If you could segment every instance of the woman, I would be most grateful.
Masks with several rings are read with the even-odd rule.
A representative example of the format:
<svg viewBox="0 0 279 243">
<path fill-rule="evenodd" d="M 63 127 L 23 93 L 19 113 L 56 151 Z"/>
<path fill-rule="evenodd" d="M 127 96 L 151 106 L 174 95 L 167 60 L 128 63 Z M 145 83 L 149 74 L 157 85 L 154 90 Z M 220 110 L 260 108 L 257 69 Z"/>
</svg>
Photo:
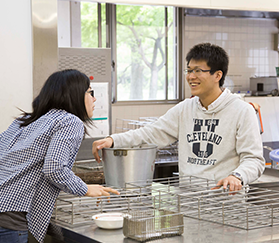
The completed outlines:
<svg viewBox="0 0 279 243">
<path fill-rule="evenodd" d="M 33 109 L 31 113 L 23 112 L 23 116 L 14 120 L 7 130 L 0 134 L 0 243 L 28 242 L 28 229 L 39 242 L 43 242 L 51 216 L 56 198 L 61 190 L 79 196 L 108 196 L 112 193 L 119 194 L 116 190 L 98 185 L 87 185 L 78 177 L 71 170 L 85 133 L 84 123 L 92 123 L 89 118 L 93 116 L 95 98 L 93 89 L 91 91 L 89 78 L 84 74 L 76 70 L 64 70 L 53 74 L 48 78 L 39 94 L 32 103 Z"/>
</svg>

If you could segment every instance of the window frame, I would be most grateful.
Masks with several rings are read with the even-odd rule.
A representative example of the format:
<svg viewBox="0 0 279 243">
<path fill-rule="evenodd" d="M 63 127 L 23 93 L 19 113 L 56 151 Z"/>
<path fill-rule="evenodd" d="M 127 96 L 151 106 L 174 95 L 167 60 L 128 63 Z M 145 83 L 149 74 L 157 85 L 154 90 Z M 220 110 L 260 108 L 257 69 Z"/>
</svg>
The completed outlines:
<svg viewBox="0 0 279 243">
<path fill-rule="evenodd" d="M 182 26 L 180 23 L 183 18 L 181 18 L 181 14 L 183 14 L 180 8 L 174 7 L 175 15 L 174 28 L 176 33 L 175 34 L 176 41 L 175 45 L 176 67 L 175 66 L 176 78 L 176 85 L 177 99 L 168 100 L 168 55 L 168 35 L 165 36 L 165 51 L 166 55 L 165 72 L 165 95 L 166 99 L 162 100 L 143 100 L 121 101 L 117 101 L 117 70 L 116 66 L 117 60 L 116 35 L 116 4 L 106 4 L 106 8 L 107 20 L 106 18 L 107 26 L 107 48 L 111 48 L 112 70 L 112 104 L 117 105 L 130 105 L 165 104 L 175 104 L 183 100 L 184 90 L 184 84 L 183 79 L 184 77 L 181 66 L 182 60 L 181 54 L 182 44 L 181 40 L 182 32 Z M 167 11 L 167 7 L 165 7 L 165 28 L 167 28 Z"/>
</svg>

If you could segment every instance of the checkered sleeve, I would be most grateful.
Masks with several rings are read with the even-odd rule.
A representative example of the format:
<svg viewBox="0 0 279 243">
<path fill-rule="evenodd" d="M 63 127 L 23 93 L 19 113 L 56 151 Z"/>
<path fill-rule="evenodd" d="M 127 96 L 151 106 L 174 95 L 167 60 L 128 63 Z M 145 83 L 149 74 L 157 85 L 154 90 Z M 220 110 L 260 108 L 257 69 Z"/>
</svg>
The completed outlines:
<svg viewBox="0 0 279 243">
<path fill-rule="evenodd" d="M 45 159 L 43 168 L 43 172 L 46 178 L 51 181 L 52 184 L 64 191 L 72 194 L 82 196 L 86 194 L 87 190 L 87 185 L 77 176 L 71 170 L 77 153 L 83 138 L 84 134 L 84 126 L 81 120 L 76 117 L 72 116 L 68 116 L 59 122 L 52 137 Z"/>
</svg>

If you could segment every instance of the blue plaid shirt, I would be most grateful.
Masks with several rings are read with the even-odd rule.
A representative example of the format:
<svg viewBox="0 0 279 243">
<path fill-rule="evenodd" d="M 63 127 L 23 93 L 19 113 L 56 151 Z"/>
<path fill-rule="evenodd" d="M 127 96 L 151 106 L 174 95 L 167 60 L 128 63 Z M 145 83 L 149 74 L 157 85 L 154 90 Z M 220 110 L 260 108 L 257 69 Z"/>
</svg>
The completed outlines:
<svg viewBox="0 0 279 243">
<path fill-rule="evenodd" d="M 53 109 L 32 123 L 25 127 L 19 127 L 19 121 L 15 120 L 6 131 L 0 134 L 0 212 L 15 211 L 21 212 L 22 211 L 27 212 L 28 229 L 39 242 L 43 242 L 51 216 L 55 202 L 60 190 L 81 196 L 87 193 L 87 185 L 78 177 L 71 170 L 84 135 L 84 124 L 79 118 L 63 110 L 59 110 Z"/>
</svg>

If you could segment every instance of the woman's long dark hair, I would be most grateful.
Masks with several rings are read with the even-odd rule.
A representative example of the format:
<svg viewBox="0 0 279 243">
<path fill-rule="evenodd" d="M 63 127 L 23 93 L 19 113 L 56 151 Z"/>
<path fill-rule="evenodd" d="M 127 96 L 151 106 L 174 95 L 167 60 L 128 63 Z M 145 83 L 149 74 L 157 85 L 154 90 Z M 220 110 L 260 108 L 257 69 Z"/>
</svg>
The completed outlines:
<svg viewBox="0 0 279 243">
<path fill-rule="evenodd" d="M 33 122 L 52 109 L 61 109 L 73 114 L 80 118 L 82 121 L 93 124 L 87 114 L 84 99 L 86 92 L 90 86 L 90 81 L 88 77 L 83 73 L 77 70 L 71 69 L 66 70 L 60 71 L 54 73 L 47 79 L 38 96 L 34 99 L 32 103 L 33 111 L 32 113 L 23 112 L 23 116 L 17 119 L 21 122 L 20 126 L 26 126 Z"/>
</svg>

